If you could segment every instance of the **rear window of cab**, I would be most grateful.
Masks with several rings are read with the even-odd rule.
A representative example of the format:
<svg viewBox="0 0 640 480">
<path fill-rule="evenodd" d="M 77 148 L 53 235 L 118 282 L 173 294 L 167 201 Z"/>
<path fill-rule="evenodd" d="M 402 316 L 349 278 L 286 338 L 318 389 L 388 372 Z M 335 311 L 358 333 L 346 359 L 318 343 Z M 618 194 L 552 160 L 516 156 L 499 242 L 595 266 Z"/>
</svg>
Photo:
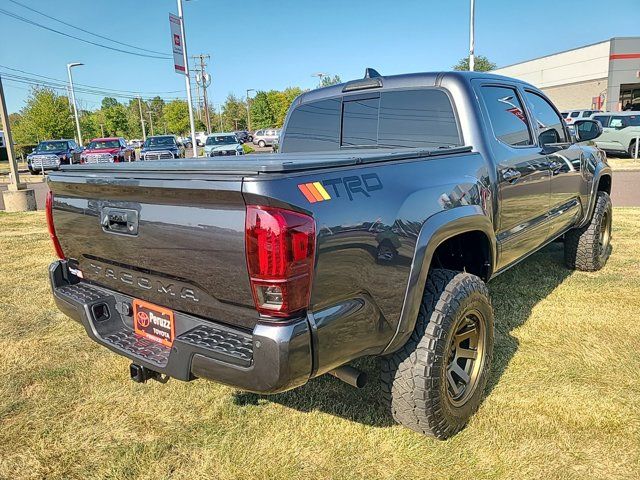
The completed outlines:
<svg viewBox="0 0 640 480">
<path fill-rule="evenodd" d="M 421 88 L 423 89 L 388 91 L 357 94 L 338 98 L 325 99 L 300 105 L 290 114 L 281 148 L 282 153 L 291 152 L 328 151 L 349 148 L 431 148 L 461 146 L 462 142 L 452 104 L 448 96 L 443 90 L 435 88 Z"/>
</svg>

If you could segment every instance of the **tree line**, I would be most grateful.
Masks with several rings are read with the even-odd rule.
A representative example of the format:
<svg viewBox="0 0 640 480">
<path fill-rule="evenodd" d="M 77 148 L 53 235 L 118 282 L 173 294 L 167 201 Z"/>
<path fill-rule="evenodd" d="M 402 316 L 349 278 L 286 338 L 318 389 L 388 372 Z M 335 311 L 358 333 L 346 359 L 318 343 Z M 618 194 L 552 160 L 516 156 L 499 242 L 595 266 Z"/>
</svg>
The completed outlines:
<svg viewBox="0 0 640 480">
<path fill-rule="evenodd" d="M 167 101 L 157 96 L 150 99 L 133 98 L 123 102 L 113 97 L 103 97 L 99 108 L 93 110 L 83 109 L 79 111 L 81 133 L 85 143 L 94 137 L 119 136 L 130 139 L 143 137 L 141 118 L 145 125 L 146 135 L 161 134 L 189 135 L 190 127 L 187 101 L 177 99 Z M 72 106 L 68 97 L 46 87 L 33 87 L 22 110 L 9 116 L 16 145 L 32 145 L 46 139 L 74 138 L 76 130 Z M 253 98 L 247 100 L 232 94 L 228 95 L 224 103 L 217 108 L 208 108 L 212 131 L 231 131 L 248 129 L 249 123 L 252 130 L 282 127 L 289 107 L 293 100 L 304 91 L 297 87 L 290 87 L 283 90 L 258 91 Z M 196 131 L 206 131 L 204 111 L 195 109 Z M 340 78 L 336 76 L 324 81 L 325 85 L 340 82 Z"/>
</svg>

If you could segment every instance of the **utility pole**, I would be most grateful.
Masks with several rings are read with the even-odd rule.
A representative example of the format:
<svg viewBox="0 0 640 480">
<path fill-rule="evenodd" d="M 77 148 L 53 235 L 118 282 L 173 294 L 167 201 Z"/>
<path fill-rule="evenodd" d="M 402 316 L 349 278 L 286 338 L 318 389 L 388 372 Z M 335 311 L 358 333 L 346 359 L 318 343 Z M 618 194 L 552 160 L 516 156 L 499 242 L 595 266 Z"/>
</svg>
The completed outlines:
<svg viewBox="0 0 640 480">
<path fill-rule="evenodd" d="M 190 79 L 190 75 L 188 63 L 187 44 L 186 39 L 184 15 L 183 14 L 182 0 L 177 0 L 178 16 L 180 19 L 180 26 L 182 41 L 182 46 L 183 60 L 185 68 L 185 82 L 190 121 L 191 135 L 193 146 L 193 157 L 198 158 L 198 152 L 195 131 L 195 125 L 191 92 Z"/>
<path fill-rule="evenodd" d="M 141 127 L 142 127 L 143 141 L 146 141 L 146 134 L 145 127 L 142 110 L 141 103 L 141 99 L 139 95 L 138 98 L 138 102 L 140 115 Z"/>
<path fill-rule="evenodd" d="M 198 55 L 192 56 L 192 59 L 199 60 L 199 69 L 196 78 L 196 87 L 202 87 L 203 96 L 204 116 L 208 135 L 211 133 L 211 125 L 210 114 L 208 106 L 207 88 L 210 83 L 210 77 L 207 73 L 205 59 L 209 61 L 210 55 L 200 54 Z"/>
<path fill-rule="evenodd" d="M 75 62 L 73 63 L 68 63 L 67 66 L 68 75 L 71 93 L 73 106 L 78 137 L 78 144 L 82 147 L 82 138 L 77 108 L 74 90 L 72 76 L 71 72 L 71 68 L 83 65 L 82 63 Z"/>
<path fill-rule="evenodd" d="M 234 118 L 235 126 L 235 130 L 238 130 L 238 120 L 239 120 L 238 118 Z"/>
<path fill-rule="evenodd" d="M 153 124 L 152 117 L 152 112 L 150 111 L 148 111 L 150 126 L 151 136 L 155 135 L 154 134 Z"/>
<path fill-rule="evenodd" d="M 202 121 L 202 105 L 200 95 L 200 90 L 199 83 L 196 78 L 196 105 L 197 115 L 199 120 Z"/>
<path fill-rule="evenodd" d="M 469 53 L 469 71 L 474 71 L 475 66 L 474 43 L 474 34 L 475 12 L 475 0 L 470 0 L 470 22 Z"/>
<path fill-rule="evenodd" d="M 5 209 L 9 212 L 36 210 L 35 194 L 33 190 L 27 190 L 25 184 L 20 183 L 19 173 L 16 161 L 13 142 L 9 120 L 8 112 L 7 112 L 1 75 L 0 77 L 0 127 L 4 125 L 4 136 L 10 169 L 10 182 L 8 186 L 8 190 L 2 192 Z"/>
<path fill-rule="evenodd" d="M 101 123 L 100 126 L 101 130 L 101 134 L 104 139 L 104 124 Z"/>
<path fill-rule="evenodd" d="M 246 92 L 247 113 L 247 130 L 251 132 L 250 113 L 250 102 L 249 93 L 256 90 L 252 89 L 247 89 Z"/>
</svg>

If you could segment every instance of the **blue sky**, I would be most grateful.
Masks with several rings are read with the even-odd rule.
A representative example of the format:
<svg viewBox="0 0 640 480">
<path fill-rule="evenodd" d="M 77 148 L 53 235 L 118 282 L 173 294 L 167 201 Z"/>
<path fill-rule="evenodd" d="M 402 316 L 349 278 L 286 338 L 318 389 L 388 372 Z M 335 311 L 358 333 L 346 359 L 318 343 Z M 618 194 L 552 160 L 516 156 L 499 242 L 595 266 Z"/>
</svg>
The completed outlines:
<svg viewBox="0 0 640 480">
<path fill-rule="evenodd" d="M 370 66 L 385 74 L 448 69 L 468 52 L 468 0 L 397 0 L 393 2 L 377 0 L 273 1 L 190 0 L 184 3 L 189 54 L 206 53 L 211 55 L 210 71 L 214 79 L 209 93 L 215 103 L 221 103 L 230 92 L 243 96 L 246 89 L 282 89 L 288 86 L 313 88 L 318 81 L 311 76 L 315 71 L 337 74 L 344 80 L 362 77 L 365 67 Z M 476 53 L 485 55 L 501 66 L 619 36 L 639 35 L 640 0 L 580 0 L 540 0 L 534 1 L 476 0 Z M 139 91 L 148 96 L 153 92 L 179 91 L 161 95 L 167 98 L 184 95 L 184 77 L 174 73 L 171 61 L 132 56 L 95 47 L 41 29 L 0 14 L 0 65 L 61 79 L 66 79 L 66 62 L 78 61 L 86 64 L 74 70 L 74 81 L 111 89 Z M 171 0 L 18 0 L 36 9 L 91 31 L 151 50 L 171 52 L 168 13 L 176 13 L 176 2 Z M 101 43 L 108 43 L 38 15 L 6 0 L 1 1 L 2 8 L 57 29 Z M 5 92 L 10 112 L 20 110 L 28 93 L 28 86 L 5 81 Z M 101 97 L 79 93 L 79 101 L 84 108 L 97 108 Z"/>
</svg>

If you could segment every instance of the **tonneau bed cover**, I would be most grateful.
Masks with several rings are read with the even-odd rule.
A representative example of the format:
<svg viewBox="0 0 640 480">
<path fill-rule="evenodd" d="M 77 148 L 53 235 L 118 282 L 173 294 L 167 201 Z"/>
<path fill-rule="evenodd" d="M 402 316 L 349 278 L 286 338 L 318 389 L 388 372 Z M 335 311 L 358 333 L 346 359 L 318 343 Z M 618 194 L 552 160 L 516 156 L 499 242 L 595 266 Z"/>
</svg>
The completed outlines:
<svg viewBox="0 0 640 480">
<path fill-rule="evenodd" d="M 395 149 L 391 150 L 373 149 L 362 149 L 345 151 L 260 154 L 255 154 L 232 157 L 227 157 L 223 160 L 218 157 L 210 157 L 203 159 L 188 159 L 128 162 L 115 164 L 93 164 L 62 166 L 62 172 L 84 172 L 88 174 L 99 172 L 137 172 L 144 173 L 176 171 L 181 173 L 196 172 L 207 173 L 209 172 L 240 175 L 247 175 L 265 173 L 278 173 L 310 170 L 379 162 L 410 159 L 469 152 L 470 146 L 433 149 Z"/>
</svg>

